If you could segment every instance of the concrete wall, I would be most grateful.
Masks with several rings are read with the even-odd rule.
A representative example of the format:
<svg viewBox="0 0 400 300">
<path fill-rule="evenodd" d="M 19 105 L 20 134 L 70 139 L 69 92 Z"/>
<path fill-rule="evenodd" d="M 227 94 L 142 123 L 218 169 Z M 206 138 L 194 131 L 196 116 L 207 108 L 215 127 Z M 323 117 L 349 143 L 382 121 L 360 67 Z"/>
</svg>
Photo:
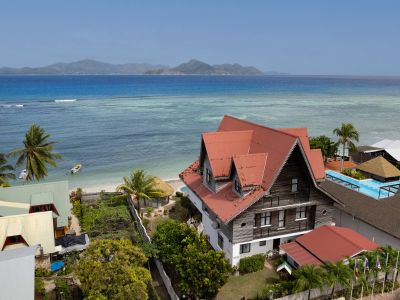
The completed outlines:
<svg viewBox="0 0 400 300">
<path fill-rule="evenodd" d="M 0 296 L 1 299 L 23 299 L 25 300 L 34 299 L 34 281 L 35 259 L 35 255 L 36 247 L 30 247 L 28 248 L 23 248 L 4 251 L 0 253 L 0 287 L 1 285 Z"/>
<path fill-rule="evenodd" d="M 348 227 L 363 235 L 369 239 L 374 241 L 382 246 L 389 245 L 399 249 L 400 247 L 400 240 L 362 221 L 358 219 L 353 217 L 340 209 L 336 208 L 334 211 L 334 217 L 336 225 L 339 226 Z M 383 219 L 385 216 L 382 216 Z"/>
</svg>

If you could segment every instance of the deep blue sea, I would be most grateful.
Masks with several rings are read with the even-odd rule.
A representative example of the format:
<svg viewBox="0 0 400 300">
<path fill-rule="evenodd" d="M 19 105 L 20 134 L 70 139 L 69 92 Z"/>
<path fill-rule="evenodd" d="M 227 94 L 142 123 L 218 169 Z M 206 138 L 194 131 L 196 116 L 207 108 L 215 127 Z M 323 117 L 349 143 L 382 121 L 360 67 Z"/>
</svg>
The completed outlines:
<svg viewBox="0 0 400 300">
<path fill-rule="evenodd" d="M 384 138 L 400 139 L 400 78 L 283 76 L 88 76 L 0 76 L 0 152 L 7 152 L 22 145 L 23 135 L 32 123 L 38 123 L 51 134 L 52 140 L 57 141 L 56 150 L 65 158 L 58 163 L 58 168 L 52 169 L 48 180 L 69 179 L 71 187 L 117 183 L 134 168 L 145 168 L 149 173 L 165 178 L 176 178 L 181 170 L 199 155 L 201 132 L 215 130 L 223 114 L 229 114 L 273 127 L 309 127 L 309 135 L 330 134 L 342 122 L 353 122 L 361 134 L 360 144 L 369 144 Z M 64 174 L 76 163 L 83 163 L 82 172 L 68 177 Z"/>
</svg>

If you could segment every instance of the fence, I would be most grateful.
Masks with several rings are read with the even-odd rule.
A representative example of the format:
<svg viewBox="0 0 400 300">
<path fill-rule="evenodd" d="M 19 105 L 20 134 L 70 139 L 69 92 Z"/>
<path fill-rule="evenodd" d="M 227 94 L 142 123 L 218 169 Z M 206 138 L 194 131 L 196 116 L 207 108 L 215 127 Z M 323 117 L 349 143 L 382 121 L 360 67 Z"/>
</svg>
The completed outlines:
<svg viewBox="0 0 400 300">
<path fill-rule="evenodd" d="M 164 268 L 162 263 L 157 259 L 155 259 L 155 263 L 162 279 L 165 286 L 171 299 L 174 300 L 179 300 L 179 298 L 176 293 L 172 285 L 171 281 Z M 140 233 L 146 242 L 151 243 L 151 240 L 142 222 L 142 221 L 137 212 L 130 197 L 128 197 L 127 200 L 130 211 L 133 217 L 137 223 L 138 225 L 138 229 Z"/>
</svg>

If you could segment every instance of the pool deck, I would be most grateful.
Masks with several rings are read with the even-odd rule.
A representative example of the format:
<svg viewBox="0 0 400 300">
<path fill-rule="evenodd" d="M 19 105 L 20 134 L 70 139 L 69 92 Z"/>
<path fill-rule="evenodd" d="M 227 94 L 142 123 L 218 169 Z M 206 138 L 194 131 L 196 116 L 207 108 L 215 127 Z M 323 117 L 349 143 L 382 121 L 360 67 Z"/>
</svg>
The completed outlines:
<svg viewBox="0 0 400 300">
<path fill-rule="evenodd" d="M 325 164 L 325 169 L 337 171 L 340 171 L 341 163 L 340 159 L 339 161 L 335 161 L 327 162 Z M 357 164 L 351 161 L 344 161 L 343 168 L 348 168 L 352 169 L 356 168 Z"/>
</svg>

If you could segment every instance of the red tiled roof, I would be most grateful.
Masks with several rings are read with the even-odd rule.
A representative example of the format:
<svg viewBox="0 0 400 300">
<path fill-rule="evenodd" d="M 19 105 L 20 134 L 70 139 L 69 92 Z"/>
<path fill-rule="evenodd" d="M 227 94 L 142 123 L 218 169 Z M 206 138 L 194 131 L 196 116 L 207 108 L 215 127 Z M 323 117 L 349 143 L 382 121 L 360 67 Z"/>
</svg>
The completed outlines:
<svg viewBox="0 0 400 300">
<path fill-rule="evenodd" d="M 201 175 L 192 166 L 188 168 L 180 175 L 182 179 L 194 193 L 202 199 L 224 222 L 228 222 L 253 203 L 268 190 L 276 179 L 289 156 L 297 144 L 301 145 L 313 176 L 316 180 L 323 179 L 325 175 L 322 157 L 320 150 L 310 150 L 306 128 L 288 128 L 280 130 L 267 127 L 225 115 L 216 132 L 203 134 L 203 142 L 209 158 L 212 171 L 214 177 L 228 177 L 233 160 L 235 165 L 241 166 L 242 174 L 238 171 L 240 180 L 250 184 L 260 185 L 242 199 L 231 190 L 231 183 L 215 194 L 202 185 Z M 265 160 L 261 159 L 261 153 L 266 158 L 265 166 L 256 166 L 252 172 L 248 169 L 257 161 L 263 163 Z M 242 157 L 235 160 L 235 156 Z M 199 164 L 197 161 L 197 169 Z"/>
<path fill-rule="evenodd" d="M 232 158 L 242 187 L 257 186 L 261 185 L 263 176 L 267 161 L 268 153 L 260 153 L 256 154 L 236 155 Z"/>
<path fill-rule="evenodd" d="M 247 131 L 214 132 L 208 133 L 203 133 L 202 137 L 208 156 L 214 177 L 227 177 L 229 174 L 232 158 L 234 155 L 247 154 L 249 151 L 251 138 L 254 131 L 249 130 Z"/>
<path fill-rule="evenodd" d="M 309 258 L 302 252 L 298 250 L 300 247 L 321 262 L 330 262 L 334 263 L 343 260 L 347 257 L 352 257 L 362 252 L 376 249 L 380 246 L 360 234 L 349 228 L 330 226 L 325 225 L 314 230 L 296 239 L 297 241 L 280 246 L 280 247 L 300 265 L 309 264 Z M 296 245 L 289 245 L 291 244 L 298 244 Z"/>
<path fill-rule="evenodd" d="M 289 242 L 291 243 L 286 243 L 279 246 L 281 250 L 282 250 L 295 260 L 299 265 L 299 266 L 308 265 L 313 265 L 317 266 L 322 264 L 322 262 L 314 256 L 308 251 L 299 244 L 295 242 Z"/>
</svg>

